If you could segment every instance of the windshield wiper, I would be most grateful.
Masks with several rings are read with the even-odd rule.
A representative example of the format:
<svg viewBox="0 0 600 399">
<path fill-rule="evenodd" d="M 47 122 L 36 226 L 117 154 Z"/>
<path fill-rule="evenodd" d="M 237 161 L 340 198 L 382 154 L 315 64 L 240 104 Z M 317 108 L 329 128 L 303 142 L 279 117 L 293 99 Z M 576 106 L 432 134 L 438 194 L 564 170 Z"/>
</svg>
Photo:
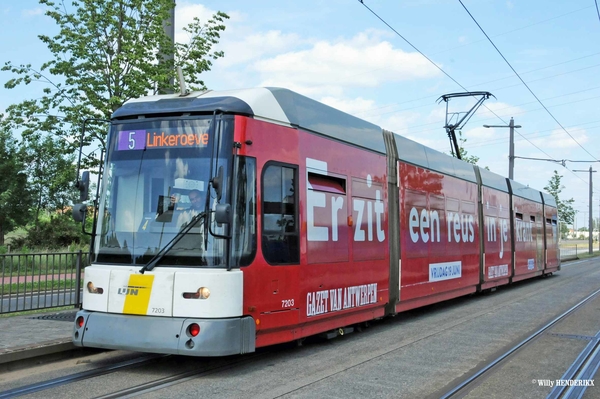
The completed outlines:
<svg viewBox="0 0 600 399">
<path fill-rule="evenodd" d="M 145 271 L 151 271 L 165 255 L 176 243 L 180 241 L 182 237 L 190 231 L 200 219 L 204 218 L 207 212 L 201 212 L 193 217 L 188 224 L 173 237 L 152 259 L 139 270 L 139 273 L 144 274 Z"/>
</svg>

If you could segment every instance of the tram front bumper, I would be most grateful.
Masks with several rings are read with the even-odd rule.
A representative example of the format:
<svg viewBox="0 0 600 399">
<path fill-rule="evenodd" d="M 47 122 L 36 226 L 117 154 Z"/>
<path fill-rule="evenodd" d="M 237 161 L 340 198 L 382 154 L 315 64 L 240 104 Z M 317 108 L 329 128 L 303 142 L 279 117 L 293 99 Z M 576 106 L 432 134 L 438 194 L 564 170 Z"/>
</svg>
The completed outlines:
<svg viewBox="0 0 600 399">
<path fill-rule="evenodd" d="M 193 356 L 222 356 L 255 352 L 255 322 L 250 316 L 233 318 L 218 319 L 180 318 L 127 315 L 93 312 L 82 310 L 77 313 L 72 337 L 74 345 L 82 347 L 88 347 Z M 194 338 L 189 334 L 188 327 L 194 323 L 199 324 L 200 332 Z M 79 328 L 77 319 L 83 316 L 83 324 Z"/>
</svg>

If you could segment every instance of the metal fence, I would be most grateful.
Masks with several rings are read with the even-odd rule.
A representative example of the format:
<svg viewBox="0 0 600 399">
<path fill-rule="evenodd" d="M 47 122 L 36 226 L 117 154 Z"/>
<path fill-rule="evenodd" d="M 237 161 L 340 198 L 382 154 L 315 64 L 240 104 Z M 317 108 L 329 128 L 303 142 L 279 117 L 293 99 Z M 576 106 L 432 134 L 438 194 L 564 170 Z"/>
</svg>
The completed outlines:
<svg viewBox="0 0 600 399">
<path fill-rule="evenodd" d="M 578 245 L 566 245 L 560 247 L 560 255 L 561 261 L 578 259 L 578 254 L 581 254 L 584 249 L 580 248 L 578 250 Z"/>
<path fill-rule="evenodd" d="M 80 252 L 54 253 L 8 254 L 0 255 L 0 314 L 66 306 L 78 306 L 81 302 L 81 290 L 83 269 L 87 264 L 88 257 Z"/>
<path fill-rule="evenodd" d="M 560 245 L 560 257 L 562 261 L 579 259 L 580 255 L 589 255 L 589 244 L 587 243 L 584 244 L 580 243 L 571 243 L 568 241 L 563 241 Z M 598 248 L 598 243 L 595 243 L 595 246 L 591 247 L 593 252 L 599 252 L 600 248 Z"/>
</svg>

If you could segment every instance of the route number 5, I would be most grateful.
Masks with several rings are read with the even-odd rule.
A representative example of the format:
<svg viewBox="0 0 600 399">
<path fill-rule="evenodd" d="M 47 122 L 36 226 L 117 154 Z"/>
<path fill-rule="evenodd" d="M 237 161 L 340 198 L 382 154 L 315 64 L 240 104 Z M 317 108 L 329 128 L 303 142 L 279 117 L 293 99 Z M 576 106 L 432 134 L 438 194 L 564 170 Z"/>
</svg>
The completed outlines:
<svg viewBox="0 0 600 399">
<path fill-rule="evenodd" d="M 135 138 L 132 136 L 134 136 L 136 132 L 129 132 L 129 143 L 128 148 L 131 150 L 135 148 Z"/>
</svg>

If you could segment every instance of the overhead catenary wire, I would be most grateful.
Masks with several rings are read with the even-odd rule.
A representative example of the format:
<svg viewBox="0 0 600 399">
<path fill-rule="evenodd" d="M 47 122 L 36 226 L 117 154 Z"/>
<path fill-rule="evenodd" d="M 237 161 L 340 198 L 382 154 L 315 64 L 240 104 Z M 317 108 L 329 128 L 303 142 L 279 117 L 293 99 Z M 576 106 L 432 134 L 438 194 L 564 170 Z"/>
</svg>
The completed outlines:
<svg viewBox="0 0 600 399">
<path fill-rule="evenodd" d="M 511 33 L 537 25 L 561 18 L 568 15 L 585 10 L 594 6 L 586 6 L 581 8 L 546 19 L 542 20 L 507 31 L 497 34 L 491 37 L 496 37 Z M 520 73 L 522 75 L 550 68 L 599 55 L 600 51 L 587 55 L 538 68 Z M 393 106 L 430 98 L 437 98 L 437 94 L 436 96 L 429 96 L 397 103 L 385 105 L 380 107 L 374 108 L 372 110 L 383 108 L 388 108 Z M 456 47 L 450 48 L 445 48 L 444 50 L 433 53 L 434 55 L 453 50 L 459 48 L 477 43 L 486 39 L 481 39 L 473 42 L 466 43 Z M 350 76 L 353 77 L 372 73 L 377 71 L 389 69 L 390 68 L 386 66 L 357 73 Z M 476 85 L 482 85 L 511 78 L 515 76 L 511 73 L 509 76 L 475 84 Z M 357 111 L 356 114 L 362 114 L 366 111 Z M 541 79 L 545 79 L 553 77 L 552 75 Z M 499 90 L 504 88 L 496 89 L 494 90 Z M 578 70 L 571 72 L 577 72 Z"/>
<path fill-rule="evenodd" d="M 395 29 L 374 11 L 365 4 L 363 0 L 358 0 L 362 5 L 378 19 L 411 47 L 425 58 L 429 62 L 465 91 L 470 91 L 461 84 L 440 67 L 428 57 Z M 551 159 L 551 156 L 524 136 L 519 131 L 515 129 L 515 132 L 530 144 Z M 485 105 L 483 105 L 484 107 L 504 123 L 508 125 L 508 122 L 498 115 L 495 112 Z M 582 178 L 565 166 L 565 168 L 571 172 L 576 177 L 585 182 Z M 568 133 L 550 112 L 546 109 L 547 111 L 563 129 L 564 131 Z M 511 66 L 511 68 L 523 83 L 528 87 L 523 81 L 522 79 Z M 597 159 L 583 147 L 582 148 L 595 159 Z M 534 94 L 534 97 L 538 98 Z M 580 146 L 582 145 L 577 142 Z"/>
<path fill-rule="evenodd" d="M 554 108 L 566 105 L 570 105 L 575 103 L 587 101 L 600 98 L 600 95 L 553 105 L 552 108 Z M 574 92 L 573 92 L 562 95 L 545 98 L 548 100 L 559 98 L 581 93 L 592 90 L 599 89 L 600 86 Z M 508 110 L 525 105 L 533 104 L 537 104 L 536 100 L 529 102 L 518 104 L 511 106 L 496 109 L 496 111 Z M 543 108 L 536 108 L 517 112 L 511 112 L 509 116 L 521 115 L 536 111 L 543 110 Z M 418 127 L 433 126 L 437 126 L 439 122 L 431 122 L 422 124 L 409 126 L 403 129 L 413 129 Z M 419 133 L 436 130 L 438 128 L 432 128 L 430 129 L 419 130 L 414 133 Z M 476 119 L 472 122 L 482 122 L 490 118 L 484 118 Z M 409 110 L 426 106 L 426 105 L 410 108 L 402 110 Z M 376 116 L 385 115 L 386 113 L 382 114 L 372 115 L 369 116 Z"/>
<path fill-rule="evenodd" d="M 421 100 L 434 99 L 438 97 L 437 95 L 433 95 L 386 105 L 378 107 L 365 111 L 357 111 L 356 114 L 363 114 L 380 109 L 389 108 L 409 103 L 413 103 Z M 534 72 L 538 72 L 545 69 L 551 68 L 587 58 L 600 55 L 600 51 L 589 55 L 569 60 L 539 68 L 534 69 L 521 73 L 521 75 L 529 74 Z M 585 70 L 600 67 L 600 64 L 595 64 L 590 66 L 543 77 L 541 78 L 530 80 L 529 83 L 536 82 Z M 428 105 L 426 104 L 413 107 L 394 110 L 376 114 L 369 114 L 366 116 L 379 116 L 413 109 L 426 106 Z M 480 86 L 499 81 L 509 79 L 515 77 L 512 73 L 511 75 L 489 81 L 474 84 L 474 86 Z M 495 92 L 521 85 L 520 84 L 516 85 L 505 86 L 491 89 L 488 91 Z"/>
<path fill-rule="evenodd" d="M 593 158 L 597 160 L 595 156 L 592 154 L 571 135 L 566 129 L 550 111 L 542 102 L 533 91 L 522 78 L 498 48 L 478 22 L 466 7 L 463 3 L 462 0 L 458 0 L 459 2 L 474 22 L 506 63 L 527 89 L 552 118 L 571 138 L 574 142 L 578 144 L 581 148 Z"/>
<path fill-rule="evenodd" d="M 397 31 L 375 12 L 365 4 L 363 0 L 358 0 L 362 5 L 378 19 L 388 27 L 410 46 L 445 75 L 465 91 L 470 91 L 461 84 L 435 63 L 415 46 Z M 551 156 L 532 142 L 522 135 L 519 131 L 515 129 L 515 132 L 521 136 L 534 147 L 547 156 L 551 158 Z M 508 122 L 498 115 L 492 110 L 484 104 L 483 107 L 485 108 L 503 122 L 503 123 L 508 124 Z"/>
</svg>

